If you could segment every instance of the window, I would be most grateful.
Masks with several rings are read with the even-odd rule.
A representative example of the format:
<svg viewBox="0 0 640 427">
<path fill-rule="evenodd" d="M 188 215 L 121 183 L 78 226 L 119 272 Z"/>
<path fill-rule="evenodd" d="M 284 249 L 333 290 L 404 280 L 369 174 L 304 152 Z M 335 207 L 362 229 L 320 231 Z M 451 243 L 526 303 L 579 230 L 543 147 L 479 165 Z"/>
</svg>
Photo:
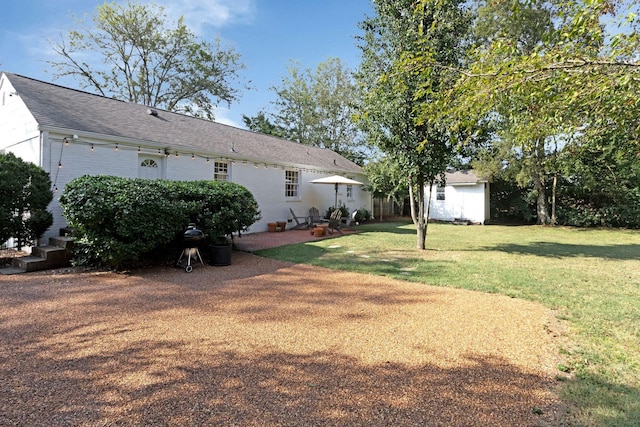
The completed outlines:
<svg viewBox="0 0 640 427">
<path fill-rule="evenodd" d="M 214 165 L 214 180 L 217 181 L 228 181 L 228 163 L 224 162 L 215 162 Z"/>
<path fill-rule="evenodd" d="M 299 171 L 287 170 L 285 172 L 285 197 L 290 198 L 295 198 L 299 197 L 299 182 L 300 180 Z"/>
<path fill-rule="evenodd" d="M 139 166 L 143 167 L 158 168 L 158 165 L 156 161 L 152 159 L 144 159 L 141 163 L 141 165 Z"/>
<path fill-rule="evenodd" d="M 145 179 L 158 179 L 162 178 L 163 171 L 161 158 L 152 158 L 148 156 L 143 157 L 139 157 L 138 177 Z"/>
<path fill-rule="evenodd" d="M 437 187 L 436 200 L 439 201 L 444 201 L 445 199 L 445 187 L 443 186 L 439 186 Z"/>
<path fill-rule="evenodd" d="M 353 199 L 353 185 L 350 184 L 346 186 L 346 195 L 347 199 Z"/>
</svg>

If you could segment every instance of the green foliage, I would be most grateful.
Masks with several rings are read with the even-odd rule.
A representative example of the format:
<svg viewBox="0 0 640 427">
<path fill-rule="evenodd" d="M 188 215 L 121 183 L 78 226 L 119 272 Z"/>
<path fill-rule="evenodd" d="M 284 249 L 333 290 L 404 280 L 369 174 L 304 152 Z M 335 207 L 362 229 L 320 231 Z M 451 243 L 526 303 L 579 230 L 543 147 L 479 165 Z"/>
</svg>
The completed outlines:
<svg viewBox="0 0 640 427">
<path fill-rule="evenodd" d="M 637 153 L 637 148 L 627 142 L 628 136 L 632 131 L 612 126 L 608 131 L 598 136 L 588 135 L 567 148 L 560 160 L 564 168 L 558 198 L 558 223 L 567 225 L 623 227 L 636 228 L 640 227 L 640 158 Z"/>
<path fill-rule="evenodd" d="M 384 156 L 376 160 L 371 161 L 362 168 L 367 177 L 368 185 L 366 189 L 372 192 L 375 197 L 384 197 L 392 199 L 398 203 L 408 195 L 408 180 L 405 172 L 395 160 L 388 156 Z"/>
<path fill-rule="evenodd" d="M 371 212 L 367 209 L 363 207 L 362 207 L 358 209 L 357 208 L 356 213 L 354 219 L 357 222 L 362 222 L 370 220 L 372 216 Z"/>
<path fill-rule="evenodd" d="M 6 154 L 0 154 L 0 243 L 11 237 L 15 238 L 19 250 L 24 245 L 37 239 L 52 225 L 53 219 L 51 213 L 46 210 L 53 197 L 49 175 L 41 168 L 31 163 L 25 162 L 11 153 Z"/>
<path fill-rule="evenodd" d="M 85 88 L 89 88 L 104 96 L 112 96 L 123 100 L 206 118 L 213 119 L 216 105 L 221 102 L 229 104 L 239 98 L 239 91 L 230 84 L 239 77 L 238 72 L 245 67 L 239 61 L 239 55 L 231 48 L 223 48 L 219 39 L 213 43 L 199 40 L 185 25 L 182 16 L 177 21 L 175 27 L 169 28 L 166 22 L 167 18 L 162 7 L 154 4 L 141 4 L 134 0 L 122 5 L 113 2 L 99 5 L 93 18 L 95 28 L 82 28 L 71 30 L 61 43 L 53 46 L 54 50 L 63 59 L 49 62 L 57 71 L 55 77 L 70 76 L 78 78 Z M 93 63 L 86 62 L 86 57 L 97 58 Z"/>
<path fill-rule="evenodd" d="M 287 129 L 281 126 L 277 125 L 273 123 L 268 119 L 263 111 L 260 111 L 257 116 L 253 117 L 249 117 L 243 114 L 243 121 L 248 129 L 252 131 L 282 138 L 291 139 L 291 138 Z"/>
<path fill-rule="evenodd" d="M 538 223 L 550 223 L 548 190 L 552 179 L 566 170 L 569 162 L 582 162 L 569 151 L 573 145 L 602 138 L 612 129 L 619 129 L 620 135 L 616 149 L 637 146 L 638 134 L 637 118 L 640 114 L 640 103 L 637 96 L 637 77 L 640 67 L 636 54 L 640 46 L 637 16 L 622 9 L 630 4 L 600 0 L 585 2 L 513 1 L 498 2 L 481 1 L 476 6 L 477 18 L 474 25 L 473 50 L 457 68 L 430 58 L 417 58 L 414 65 L 430 72 L 434 67 L 448 70 L 458 76 L 448 96 L 441 97 L 421 111 L 421 118 L 430 123 L 450 122 L 451 129 L 467 128 L 466 134 L 473 135 L 479 124 L 489 122 L 496 132 L 481 169 L 491 169 L 518 182 L 524 189 L 533 186 L 536 197 Z M 621 173 L 618 161 L 609 164 L 615 175 Z M 563 183 L 574 182 L 573 175 L 565 175 Z"/>
<path fill-rule="evenodd" d="M 500 223 L 531 223 L 535 218 L 535 198 L 532 203 L 532 199 L 528 195 L 532 189 L 519 187 L 513 180 L 497 179 L 491 182 L 490 198 L 491 216 L 491 220 Z"/>
<path fill-rule="evenodd" d="M 189 223 L 195 223 L 207 236 L 210 242 L 220 237 L 243 231 L 260 218 L 257 203 L 250 192 L 238 184 L 212 181 L 198 181 L 190 182 L 132 179 L 104 176 L 83 176 L 72 181 L 66 187 L 60 201 L 69 225 L 74 229 L 78 237 L 76 242 L 77 262 L 83 264 L 95 264 L 115 268 L 134 265 L 146 254 L 169 245 L 179 237 Z"/>
<path fill-rule="evenodd" d="M 275 102 L 276 112 L 272 115 L 277 129 L 284 129 L 287 138 L 305 144 L 329 149 L 338 153 L 361 166 L 366 158 L 364 143 L 352 118 L 357 91 L 351 71 L 337 58 L 330 58 L 319 64 L 315 70 L 301 70 L 296 62 L 289 67 L 289 76 L 283 78 L 279 87 L 271 88 L 278 94 Z"/>
<path fill-rule="evenodd" d="M 361 39 L 362 63 L 357 76 L 363 95 L 357 118 L 363 130 L 375 145 L 398 164 L 409 181 L 408 189 L 412 200 L 412 217 L 416 226 L 418 247 L 424 249 L 427 225 L 425 211 L 425 186 L 441 178 L 454 154 L 457 140 L 445 124 L 422 120 L 420 112 L 437 101 L 453 82 L 444 66 L 457 66 L 464 55 L 464 38 L 468 30 L 470 18 L 462 1 L 452 0 L 438 2 L 405 0 L 383 1 L 374 1 L 376 15 L 362 22 L 360 26 L 365 32 Z M 443 67 L 438 69 L 416 66 L 417 63 L 427 63 L 437 60 Z"/>
</svg>

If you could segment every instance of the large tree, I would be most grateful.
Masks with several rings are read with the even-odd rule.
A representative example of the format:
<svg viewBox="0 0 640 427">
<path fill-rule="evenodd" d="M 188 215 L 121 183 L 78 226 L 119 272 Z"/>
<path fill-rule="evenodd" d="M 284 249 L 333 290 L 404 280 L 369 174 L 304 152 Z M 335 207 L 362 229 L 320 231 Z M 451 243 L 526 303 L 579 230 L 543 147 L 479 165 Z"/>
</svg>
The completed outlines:
<svg viewBox="0 0 640 427">
<path fill-rule="evenodd" d="M 619 3 L 597 0 L 590 2 L 548 2 L 511 0 L 504 2 L 487 2 L 480 5 L 476 29 L 479 41 L 467 67 L 458 70 L 460 78 L 449 95 L 426 110 L 423 119 L 438 122 L 442 111 L 455 117 L 459 125 L 475 127 L 478 120 L 492 120 L 499 129 L 492 152 L 498 155 L 493 161 L 523 186 L 531 186 L 537 201 L 537 222 L 544 224 L 552 222 L 553 214 L 549 212 L 549 188 L 552 192 L 560 170 L 557 160 L 558 153 L 586 138 L 597 139 L 616 126 L 628 131 L 625 143 L 637 147 L 640 111 L 640 104 L 637 94 L 640 65 L 636 60 L 640 45 L 634 14 L 624 17 L 617 28 L 614 23 Z M 565 163 L 570 158 L 562 152 Z M 446 68 L 448 64 L 434 64 Z M 620 33 L 614 34 L 612 28 Z"/>
<path fill-rule="evenodd" d="M 243 120 L 247 128 L 248 129 L 253 132 L 257 132 L 282 138 L 289 138 L 289 134 L 288 130 L 281 126 L 272 123 L 264 111 L 261 111 L 254 117 L 243 115 Z"/>
<path fill-rule="evenodd" d="M 421 106 L 433 102 L 450 83 L 448 70 L 441 68 L 434 68 L 422 73 L 415 66 L 416 58 L 422 58 L 424 63 L 431 61 L 457 68 L 465 54 L 463 42 L 468 30 L 470 21 L 462 1 L 454 0 L 416 2 L 412 0 L 379 1 L 374 1 L 376 15 L 360 23 L 364 33 L 361 39 L 363 59 L 358 75 L 360 84 L 364 94 L 358 117 L 365 132 L 378 147 L 400 165 L 408 176 L 412 218 L 416 226 L 417 248 L 424 249 L 428 222 L 428 212 L 424 212 L 428 202 L 425 198 L 425 186 L 432 187 L 438 180 L 443 181 L 445 171 L 454 153 L 455 139 L 443 124 L 421 120 L 419 112 Z"/>
<path fill-rule="evenodd" d="M 224 48 L 218 38 L 213 42 L 200 40 L 185 25 L 182 17 L 177 20 L 174 27 L 169 27 L 164 10 L 161 6 L 130 1 L 125 5 L 106 3 L 97 7 L 93 20 L 94 27 L 71 30 L 60 42 L 53 45 L 55 51 L 62 59 L 49 62 L 56 69 L 55 77 L 71 76 L 78 79 L 82 86 L 103 95 L 213 120 L 216 107 L 220 103 L 229 104 L 237 100 L 240 94 L 234 83 L 239 80 L 239 73 L 244 67 L 240 62 L 240 56 L 231 48 Z"/>
<path fill-rule="evenodd" d="M 352 73 L 339 58 L 329 58 L 318 65 L 315 70 L 309 69 L 301 70 L 299 64 L 294 62 L 290 65 L 287 76 L 283 78 L 279 86 L 272 88 L 277 96 L 274 102 L 275 112 L 271 115 L 274 124 L 267 122 L 266 130 L 275 130 L 284 129 L 287 138 L 301 143 L 330 149 L 359 164 L 363 164 L 366 156 L 362 138 L 352 118 L 354 111 L 354 103 L 357 93 Z M 253 119 L 249 118 L 245 123 L 260 123 L 260 116 Z"/>
</svg>

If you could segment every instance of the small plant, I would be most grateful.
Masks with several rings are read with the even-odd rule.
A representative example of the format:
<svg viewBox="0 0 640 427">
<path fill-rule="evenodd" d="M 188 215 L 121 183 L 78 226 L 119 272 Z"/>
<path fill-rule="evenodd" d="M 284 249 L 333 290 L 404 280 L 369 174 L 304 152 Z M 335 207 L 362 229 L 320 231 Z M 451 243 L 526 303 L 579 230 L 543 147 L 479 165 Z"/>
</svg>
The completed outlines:
<svg viewBox="0 0 640 427">
<path fill-rule="evenodd" d="M 371 219 L 372 216 L 370 211 L 368 209 L 364 208 L 359 208 L 356 212 L 356 214 L 354 218 L 355 221 L 359 222 L 363 222 Z"/>
</svg>

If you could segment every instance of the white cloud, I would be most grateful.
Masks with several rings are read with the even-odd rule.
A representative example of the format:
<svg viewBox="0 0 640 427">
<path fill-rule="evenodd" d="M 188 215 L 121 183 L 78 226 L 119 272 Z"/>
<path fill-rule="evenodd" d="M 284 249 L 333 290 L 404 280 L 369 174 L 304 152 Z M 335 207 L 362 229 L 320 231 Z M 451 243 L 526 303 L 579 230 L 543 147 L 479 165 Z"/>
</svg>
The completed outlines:
<svg viewBox="0 0 640 427">
<path fill-rule="evenodd" d="M 231 126 L 238 128 L 244 128 L 244 123 L 239 123 L 233 119 L 228 116 L 232 113 L 230 109 L 225 107 L 217 107 L 214 112 L 215 118 L 215 122 Z"/>
<path fill-rule="evenodd" d="M 163 0 L 158 3 L 163 5 L 168 16 L 172 19 L 176 19 L 183 15 L 187 26 L 197 33 L 201 33 L 204 26 L 212 26 L 216 28 L 220 28 L 231 24 L 251 22 L 254 17 L 256 9 L 255 0 L 212 0 L 201 2 L 195 2 L 192 0 Z"/>
</svg>

